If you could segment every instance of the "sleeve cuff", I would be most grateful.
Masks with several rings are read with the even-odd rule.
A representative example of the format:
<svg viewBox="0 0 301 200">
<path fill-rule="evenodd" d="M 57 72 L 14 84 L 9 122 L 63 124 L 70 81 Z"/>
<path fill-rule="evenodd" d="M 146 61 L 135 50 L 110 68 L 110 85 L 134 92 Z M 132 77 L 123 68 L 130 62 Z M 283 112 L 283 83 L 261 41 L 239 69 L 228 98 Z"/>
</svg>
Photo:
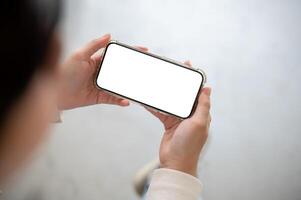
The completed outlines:
<svg viewBox="0 0 301 200">
<path fill-rule="evenodd" d="M 170 200 L 168 199 L 177 200 L 195 200 L 199 198 L 201 193 L 202 188 L 202 184 L 197 178 L 185 173 L 175 170 L 163 168 L 154 171 L 150 185 L 147 195 L 147 200 L 158 200 L 156 199 L 165 200 Z"/>
</svg>

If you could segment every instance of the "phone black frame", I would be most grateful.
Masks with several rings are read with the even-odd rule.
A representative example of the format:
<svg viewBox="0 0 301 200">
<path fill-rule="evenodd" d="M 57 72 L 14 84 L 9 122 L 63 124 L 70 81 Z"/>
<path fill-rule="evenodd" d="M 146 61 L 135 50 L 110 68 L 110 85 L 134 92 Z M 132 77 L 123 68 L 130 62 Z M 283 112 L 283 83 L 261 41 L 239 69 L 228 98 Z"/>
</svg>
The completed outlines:
<svg viewBox="0 0 301 200">
<path fill-rule="evenodd" d="M 197 100 L 206 79 L 205 75 L 201 72 L 192 68 L 190 68 L 176 61 L 171 60 L 167 58 L 164 58 L 160 56 L 150 53 L 142 51 L 136 48 L 119 42 L 114 40 L 111 40 L 106 46 L 104 51 L 100 65 L 99 65 L 95 80 L 95 84 L 97 88 L 122 98 L 124 98 L 137 103 L 142 104 L 142 105 L 158 111 L 162 113 L 174 116 L 181 119 L 186 119 L 191 117 L 194 112 L 197 105 Z M 156 58 L 161 60 L 178 66 L 195 72 L 201 75 L 202 77 L 202 81 L 200 85 L 194 101 L 194 103 L 190 113 L 187 117 L 182 117 L 177 115 L 160 109 L 155 107 L 139 101 L 120 94 L 114 92 L 107 89 L 103 88 L 97 84 L 97 80 L 99 76 L 101 69 L 101 67 L 105 58 L 106 53 L 108 48 L 111 44 L 113 44 L 121 46 L 140 53 Z"/>
</svg>

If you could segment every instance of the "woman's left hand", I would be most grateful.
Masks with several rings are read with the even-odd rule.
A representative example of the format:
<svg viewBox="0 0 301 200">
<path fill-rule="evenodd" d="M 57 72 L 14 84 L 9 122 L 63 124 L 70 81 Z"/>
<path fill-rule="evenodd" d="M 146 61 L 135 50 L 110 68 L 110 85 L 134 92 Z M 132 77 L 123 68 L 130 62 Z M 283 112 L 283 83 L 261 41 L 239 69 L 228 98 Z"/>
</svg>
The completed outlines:
<svg viewBox="0 0 301 200">
<path fill-rule="evenodd" d="M 102 58 L 102 54 L 98 51 L 103 48 L 107 45 L 111 38 L 112 37 L 108 34 L 98 39 L 94 39 L 82 48 L 81 48 L 71 55 L 63 64 L 61 70 L 61 76 L 62 78 L 60 87 L 59 98 L 59 102 L 58 109 L 63 110 L 96 104 L 110 104 L 122 106 L 129 106 L 129 101 L 125 99 L 119 98 L 111 95 L 104 91 L 97 88 L 94 81 L 97 71 L 97 70 Z M 146 50 L 146 48 L 142 47 L 137 47 L 142 50 Z"/>
</svg>

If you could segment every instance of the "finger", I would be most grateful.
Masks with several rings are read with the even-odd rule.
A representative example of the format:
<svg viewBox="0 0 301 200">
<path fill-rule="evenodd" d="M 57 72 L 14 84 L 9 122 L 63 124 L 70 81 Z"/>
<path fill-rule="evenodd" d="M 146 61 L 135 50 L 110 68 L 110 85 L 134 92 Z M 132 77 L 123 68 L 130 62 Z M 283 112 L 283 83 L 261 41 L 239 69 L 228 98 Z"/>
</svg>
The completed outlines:
<svg viewBox="0 0 301 200">
<path fill-rule="evenodd" d="M 102 103 L 107 104 L 122 106 L 129 106 L 129 104 L 130 104 L 128 100 L 120 98 L 119 98 L 112 96 L 106 101 Z"/>
<path fill-rule="evenodd" d="M 107 93 L 103 91 L 100 91 L 98 95 L 97 102 L 99 104 L 109 104 L 123 106 L 128 106 L 130 104 L 129 101 L 123 98 L 115 96 L 111 94 Z"/>
<path fill-rule="evenodd" d="M 129 100 L 125 99 L 120 99 L 119 102 L 119 104 L 117 105 L 122 106 L 129 106 L 130 104 Z"/>
<path fill-rule="evenodd" d="M 147 52 L 149 49 L 147 47 L 141 46 L 135 46 L 135 48 L 139 49 L 139 50 Z"/>
<path fill-rule="evenodd" d="M 144 108 L 147 110 L 156 117 L 163 123 L 165 130 L 169 129 L 175 126 L 175 125 L 180 123 L 181 121 L 182 120 L 176 117 L 164 114 L 147 107 Z"/>
<path fill-rule="evenodd" d="M 149 108 L 145 106 L 143 107 L 153 115 L 159 119 L 164 125 L 165 128 L 167 128 L 166 125 L 166 121 L 173 119 L 172 117 L 165 114 L 159 112 L 151 108 Z"/>
<path fill-rule="evenodd" d="M 199 96 L 198 100 L 198 104 L 194 114 L 193 117 L 197 119 L 198 121 L 202 121 L 207 122 L 208 118 L 209 120 L 210 102 L 211 88 L 207 87 L 205 88 L 203 88 L 200 95 Z"/>
<path fill-rule="evenodd" d="M 99 66 L 103 56 L 103 51 L 99 50 L 98 51 L 94 53 L 91 57 L 91 58 L 95 64 L 96 68 L 97 67 Z"/>
<path fill-rule="evenodd" d="M 82 56 L 87 59 L 90 59 L 92 55 L 98 51 L 100 49 L 105 47 L 109 42 L 111 38 L 111 35 L 109 34 L 107 34 L 101 37 L 102 38 L 95 39 L 91 41 L 82 48 L 79 51 Z"/>
<path fill-rule="evenodd" d="M 123 106 L 127 106 L 129 105 L 129 101 L 125 99 L 113 96 L 108 94 L 109 95 L 107 99 L 107 100 L 103 103 L 108 104 Z"/>
<path fill-rule="evenodd" d="M 144 108 L 156 117 L 160 119 L 161 121 L 167 116 L 159 112 L 144 106 Z"/>
<path fill-rule="evenodd" d="M 188 60 L 184 62 L 184 64 L 191 68 L 192 66 L 192 65 L 191 61 Z"/>
</svg>

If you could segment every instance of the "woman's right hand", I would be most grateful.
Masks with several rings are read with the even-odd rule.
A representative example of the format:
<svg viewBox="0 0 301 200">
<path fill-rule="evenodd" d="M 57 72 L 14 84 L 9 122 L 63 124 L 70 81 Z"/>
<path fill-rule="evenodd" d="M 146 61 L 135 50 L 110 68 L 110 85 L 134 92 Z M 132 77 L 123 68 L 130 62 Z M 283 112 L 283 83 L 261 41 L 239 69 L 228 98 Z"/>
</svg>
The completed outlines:
<svg viewBox="0 0 301 200">
<path fill-rule="evenodd" d="M 211 120 L 210 112 L 210 98 L 211 88 L 203 88 L 198 98 L 198 102 L 197 107 L 194 113 L 190 118 L 183 120 L 154 111 L 150 110 L 151 113 L 158 117 L 160 121 L 164 124 L 165 132 L 162 139 L 160 147 L 160 168 L 167 168 L 177 170 L 195 176 L 197 175 L 197 167 L 200 153 L 206 141 L 208 136 L 208 132 Z"/>
</svg>

